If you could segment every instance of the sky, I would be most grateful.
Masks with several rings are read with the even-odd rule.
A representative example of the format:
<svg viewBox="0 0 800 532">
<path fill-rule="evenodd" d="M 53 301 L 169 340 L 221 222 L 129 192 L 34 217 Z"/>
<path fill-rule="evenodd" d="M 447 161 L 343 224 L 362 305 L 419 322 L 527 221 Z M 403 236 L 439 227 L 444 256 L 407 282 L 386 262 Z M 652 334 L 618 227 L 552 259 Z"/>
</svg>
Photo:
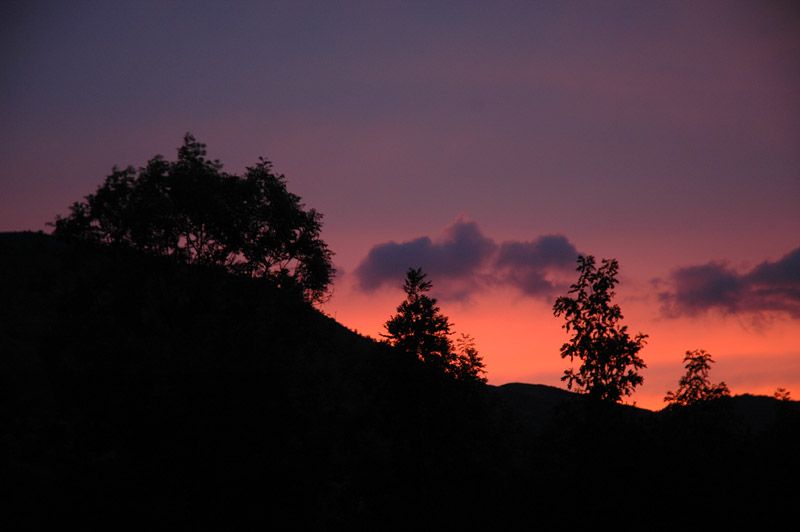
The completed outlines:
<svg viewBox="0 0 800 532">
<path fill-rule="evenodd" d="M 325 216 L 322 237 L 332 250 L 337 271 L 332 299 L 321 309 L 352 329 L 377 338 L 403 298 L 402 285 L 408 267 L 421 267 L 433 284 L 432 293 L 458 333 L 471 334 L 487 366 L 489 383 L 525 382 L 564 386 L 559 378 L 570 365 L 558 355 L 568 337 L 552 305 L 575 281 L 578 254 L 618 260 L 620 267 L 616 298 L 630 333 L 646 333 L 644 383 L 628 401 L 652 409 L 662 408 L 665 392 L 677 389 L 686 350 L 705 349 L 714 358 L 710 379 L 726 382 L 733 393 L 771 394 L 781 386 L 800 398 L 800 8 L 789 1 L 423 2 L 98 2 L 9 1 L 0 5 L 0 231 L 39 230 L 101 184 L 114 165 L 140 167 L 158 153 L 173 160 L 185 133 L 190 131 L 229 172 L 241 173 L 264 155 L 286 176 L 288 189 Z"/>
</svg>

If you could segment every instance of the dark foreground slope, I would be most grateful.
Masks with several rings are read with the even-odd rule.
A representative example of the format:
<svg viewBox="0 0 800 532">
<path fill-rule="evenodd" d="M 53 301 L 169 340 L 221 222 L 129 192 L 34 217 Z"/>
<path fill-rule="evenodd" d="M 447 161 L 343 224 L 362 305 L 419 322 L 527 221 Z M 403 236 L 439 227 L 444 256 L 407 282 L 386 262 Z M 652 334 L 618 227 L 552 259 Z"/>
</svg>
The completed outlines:
<svg viewBox="0 0 800 532">
<path fill-rule="evenodd" d="M 495 436 L 482 433 L 487 426 L 482 395 L 472 387 L 459 386 L 382 345 L 355 334 L 296 299 L 259 282 L 119 250 L 104 250 L 68 245 L 42 234 L 0 234 L 2 381 L 2 473 L 17 503 L 12 507 L 19 519 L 49 523 L 142 521 L 215 528 L 235 524 L 290 524 L 306 526 L 359 523 L 369 526 L 437 515 L 458 502 L 458 486 L 480 485 L 492 468 L 481 464 L 496 454 L 484 448 Z"/>
<path fill-rule="evenodd" d="M 77 247 L 39 233 L 0 234 L 0 473 L 5 519 L 31 527 L 75 523 L 88 527 L 151 526 L 202 529 L 277 527 L 328 529 L 342 524 L 355 529 L 455 528 L 510 524 L 557 529 L 610 522 L 623 529 L 675 527 L 693 514 L 694 523 L 766 522 L 788 512 L 797 499 L 797 403 L 781 403 L 765 398 L 739 398 L 698 409 L 653 413 L 627 407 L 605 408 L 553 388 L 511 384 L 497 388 L 456 383 L 374 341 L 360 336 L 269 284 L 123 251 Z"/>
</svg>

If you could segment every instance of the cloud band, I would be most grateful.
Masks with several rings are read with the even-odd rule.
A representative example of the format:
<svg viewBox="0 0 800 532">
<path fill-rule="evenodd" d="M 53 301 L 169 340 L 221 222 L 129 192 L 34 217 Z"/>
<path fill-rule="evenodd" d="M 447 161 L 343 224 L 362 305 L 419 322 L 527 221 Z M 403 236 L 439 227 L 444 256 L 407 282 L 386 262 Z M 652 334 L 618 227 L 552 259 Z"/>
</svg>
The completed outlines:
<svg viewBox="0 0 800 532">
<path fill-rule="evenodd" d="M 467 299 L 473 294 L 490 286 L 510 286 L 531 297 L 550 299 L 567 286 L 561 280 L 565 274 L 574 272 L 578 251 L 563 235 L 545 235 L 531 241 L 505 241 L 499 244 L 483 234 L 476 222 L 460 216 L 435 240 L 425 236 L 401 243 L 389 242 L 375 245 L 354 271 L 361 289 L 366 292 L 372 292 L 385 285 L 401 285 L 408 267 L 420 267 L 434 279 L 438 296 L 444 299 Z"/>
</svg>

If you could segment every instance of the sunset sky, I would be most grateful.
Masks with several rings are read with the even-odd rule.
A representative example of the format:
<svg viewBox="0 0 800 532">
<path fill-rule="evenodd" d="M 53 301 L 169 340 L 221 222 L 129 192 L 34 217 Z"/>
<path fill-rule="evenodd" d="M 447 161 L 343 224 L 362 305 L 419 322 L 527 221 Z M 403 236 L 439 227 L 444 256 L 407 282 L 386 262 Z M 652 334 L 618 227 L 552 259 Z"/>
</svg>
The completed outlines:
<svg viewBox="0 0 800 532">
<path fill-rule="evenodd" d="M 240 173 L 264 155 L 286 176 L 289 190 L 325 216 L 322 236 L 335 254 L 334 296 L 322 309 L 348 327 L 377 338 L 403 298 L 402 283 L 408 267 L 423 267 L 456 331 L 472 334 L 487 366 L 489 383 L 526 382 L 563 386 L 559 378 L 568 365 L 557 353 L 567 337 L 551 307 L 575 279 L 578 253 L 620 261 L 618 298 L 629 331 L 646 333 L 644 384 L 630 400 L 650 409 L 662 408 L 664 392 L 677 388 L 684 351 L 703 348 L 713 355 L 712 381 L 724 380 L 733 392 L 770 394 L 782 386 L 800 400 L 800 3 L 779 1 L 435 2 L 12 2 L 0 5 L 0 231 L 39 230 L 73 202 L 94 191 L 114 165 L 139 167 L 157 153 L 173 159 L 185 133 L 191 131 L 230 172 Z"/>
</svg>

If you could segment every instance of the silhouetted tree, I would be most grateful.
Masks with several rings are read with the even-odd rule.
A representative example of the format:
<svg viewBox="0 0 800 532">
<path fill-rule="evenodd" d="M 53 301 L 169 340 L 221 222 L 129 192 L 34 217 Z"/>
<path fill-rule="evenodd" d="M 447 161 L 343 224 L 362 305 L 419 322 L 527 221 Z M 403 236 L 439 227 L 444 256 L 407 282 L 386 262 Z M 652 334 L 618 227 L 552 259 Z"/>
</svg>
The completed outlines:
<svg viewBox="0 0 800 532">
<path fill-rule="evenodd" d="M 404 286 L 407 297 L 397 308 L 397 314 L 384 323 L 388 334 L 384 335 L 390 344 L 418 357 L 423 362 L 435 365 L 444 369 L 452 364 L 453 358 L 450 340 L 451 326 L 448 318 L 440 313 L 440 308 L 436 306 L 437 300 L 426 295 L 432 286 L 431 282 L 425 280 L 426 275 L 419 269 L 409 268 Z"/>
<path fill-rule="evenodd" d="M 570 390 L 575 384 L 578 390 L 600 400 L 619 403 L 623 396 L 631 395 L 635 387 L 643 383 L 643 379 L 636 371 L 646 367 L 638 354 L 644 345 L 647 335 L 639 334 L 631 339 L 625 326 L 619 327 L 617 322 L 623 318 L 618 305 L 611 303 L 617 282 L 618 264 L 616 260 L 603 259 L 601 267 L 596 268 L 594 256 L 578 257 L 580 276 L 578 282 L 572 285 L 569 291 L 574 297 L 564 296 L 557 298 L 554 307 L 554 315 L 565 317 L 566 321 L 563 328 L 574 333 L 570 341 L 562 345 L 560 354 L 562 358 L 581 359 L 581 365 L 577 372 L 573 369 L 566 370 L 561 380 L 566 380 Z"/>
<path fill-rule="evenodd" d="M 435 299 L 425 294 L 432 288 L 432 283 L 425 280 L 426 276 L 421 269 L 409 268 L 404 286 L 407 297 L 397 308 L 397 314 L 389 319 L 384 325 L 388 334 L 384 335 L 388 343 L 453 376 L 457 379 L 483 381 L 484 366 L 471 338 L 461 343 L 459 352 L 457 353 L 450 338 L 452 326 L 447 316 L 442 315 Z"/>
<path fill-rule="evenodd" d="M 686 374 L 680 379 L 678 391 L 669 391 L 663 399 L 671 405 L 680 405 L 684 406 L 731 395 L 724 381 L 717 384 L 712 384 L 709 379 L 710 364 L 714 362 L 710 354 L 701 349 L 686 352 L 684 359 Z"/>
<path fill-rule="evenodd" d="M 483 376 L 485 373 L 485 366 L 476 348 L 474 339 L 469 334 L 461 334 L 461 337 L 456 340 L 456 351 L 455 372 L 458 378 L 462 380 L 471 380 L 485 383 L 487 379 Z"/>
<path fill-rule="evenodd" d="M 187 133 L 179 150 L 177 161 L 170 162 L 158 155 L 137 172 L 132 166 L 120 171 L 116 166 L 95 193 L 72 205 L 70 215 L 65 218 L 58 216 L 53 224 L 57 235 L 109 245 L 125 245 L 145 252 L 173 257 L 184 262 L 221 266 L 233 273 L 272 279 L 280 286 L 301 292 L 307 301 L 316 302 L 324 299 L 334 274 L 331 262 L 332 254 L 320 237 L 322 215 L 311 209 L 306 211 L 299 197 L 287 191 L 284 176 L 273 173 L 271 163 L 262 158 L 241 177 L 223 172 L 219 161 L 206 159 L 206 146 Z"/>
<path fill-rule="evenodd" d="M 782 401 L 792 401 L 790 396 L 791 392 L 782 387 L 778 387 L 772 396 L 775 398 Z"/>
</svg>

